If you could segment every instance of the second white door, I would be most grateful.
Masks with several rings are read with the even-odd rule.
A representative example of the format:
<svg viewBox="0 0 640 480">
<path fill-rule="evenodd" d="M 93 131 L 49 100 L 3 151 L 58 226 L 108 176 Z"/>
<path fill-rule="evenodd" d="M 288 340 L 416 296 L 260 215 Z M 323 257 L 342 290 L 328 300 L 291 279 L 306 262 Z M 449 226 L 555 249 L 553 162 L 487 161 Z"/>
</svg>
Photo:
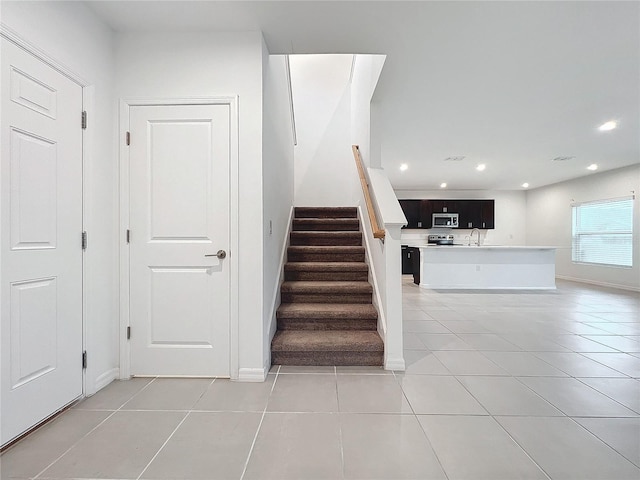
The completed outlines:
<svg viewBox="0 0 640 480">
<path fill-rule="evenodd" d="M 221 105 L 131 106 L 130 114 L 130 275 L 131 375 L 210 376 L 229 376 L 230 320 L 229 216 L 230 130 L 230 106 Z"/>
</svg>

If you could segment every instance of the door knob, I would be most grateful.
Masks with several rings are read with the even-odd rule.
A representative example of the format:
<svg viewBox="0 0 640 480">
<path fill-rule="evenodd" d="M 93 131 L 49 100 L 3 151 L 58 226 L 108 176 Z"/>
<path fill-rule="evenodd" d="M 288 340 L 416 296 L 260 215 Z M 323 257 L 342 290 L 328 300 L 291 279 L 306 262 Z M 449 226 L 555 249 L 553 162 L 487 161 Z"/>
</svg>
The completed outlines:
<svg viewBox="0 0 640 480">
<path fill-rule="evenodd" d="M 219 258 L 219 259 L 223 259 L 226 258 L 227 253 L 223 250 L 219 250 L 216 254 L 205 254 L 205 257 L 211 257 L 215 256 Z"/>
</svg>

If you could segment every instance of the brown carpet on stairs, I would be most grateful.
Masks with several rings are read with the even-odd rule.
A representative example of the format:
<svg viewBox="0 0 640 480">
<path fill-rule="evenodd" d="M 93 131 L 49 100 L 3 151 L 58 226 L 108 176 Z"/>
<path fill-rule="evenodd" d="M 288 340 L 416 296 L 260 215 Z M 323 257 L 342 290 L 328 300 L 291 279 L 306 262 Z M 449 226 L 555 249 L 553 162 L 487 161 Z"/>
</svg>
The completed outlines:
<svg viewBox="0 0 640 480">
<path fill-rule="evenodd" d="M 356 207 L 296 207 L 285 267 L 285 281 L 281 287 L 281 304 L 277 312 L 277 331 L 272 342 L 272 364 L 288 365 L 383 365 L 384 344 L 377 332 L 378 313 L 372 303 L 373 288 L 368 281 L 368 266 L 365 262 L 365 255 Z"/>
</svg>

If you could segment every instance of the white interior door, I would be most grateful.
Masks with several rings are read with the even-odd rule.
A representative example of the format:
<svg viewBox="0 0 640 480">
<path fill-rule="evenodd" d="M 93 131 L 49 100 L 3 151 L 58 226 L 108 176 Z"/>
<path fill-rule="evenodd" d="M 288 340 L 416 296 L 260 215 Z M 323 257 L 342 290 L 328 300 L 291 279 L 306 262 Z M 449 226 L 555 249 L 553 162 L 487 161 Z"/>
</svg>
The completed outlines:
<svg viewBox="0 0 640 480">
<path fill-rule="evenodd" d="M 82 88 L 12 43 L 1 39 L 1 163 L 0 172 L 1 194 L 1 361 L 1 439 L 4 444 L 82 395 L 82 133 L 80 119 L 82 108 Z"/>
<path fill-rule="evenodd" d="M 131 106 L 130 111 L 130 135 L 129 160 L 130 182 L 130 287 L 131 375 L 229 376 L 230 320 L 229 281 L 230 277 L 229 258 L 218 258 L 215 254 L 221 250 L 227 253 L 230 244 L 229 217 L 230 105 L 175 105 L 171 106 Z"/>
</svg>

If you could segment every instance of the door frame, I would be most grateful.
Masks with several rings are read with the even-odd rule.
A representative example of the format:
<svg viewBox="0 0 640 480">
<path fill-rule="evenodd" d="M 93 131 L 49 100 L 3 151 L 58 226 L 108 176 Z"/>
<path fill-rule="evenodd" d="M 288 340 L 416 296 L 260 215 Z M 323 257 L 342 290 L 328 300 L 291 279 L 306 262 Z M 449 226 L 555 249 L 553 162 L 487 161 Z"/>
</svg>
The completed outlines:
<svg viewBox="0 0 640 480">
<path fill-rule="evenodd" d="M 119 202 L 119 235 L 120 299 L 119 343 L 120 347 L 120 379 L 129 379 L 131 375 L 131 359 L 130 342 L 127 338 L 127 329 L 130 325 L 130 246 L 126 240 L 127 231 L 130 227 L 130 194 L 129 149 L 126 143 L 126 134 L 130 128 L 130 108 L 137 106 L 173 106 L 196 105 L 228 105 L 230 113 L 230 176 L 229 180 L 230 246 L 228 254 L 230 272 L 229 307 L 230 316 L 229 321 L 229 370 L 231 379 L 237 380 L 239 369 L 239 323 L 238 319 L 239 305 L 239 267 L 237 259 L 239 242 L 238 201 L 239 184 L 238 163 L 239 153 L 238 96 L 211 96 L 213 97 L 149 98 L 132 97 L 120 99 L 118 136 L 119 150 L 119 175 L 120 179 Z"/>
<path fill-rule="evenodd" d="M 82 110 L 87 112 L 88 117 L 87 128 L 82 130 L 81 150 L 82 164 L 81 162 L 82 220 L 81 232 L 87 231 L 91 224 L 91 219 L 87 208 L 90 192 L 85 187 L 90 176 L 93 159 L 92 152 L 94 147 L 93 132 L 91 120 L 94 116 L 95 108 L 95 86 L 90 82 L 39 47 L 5 24 L 0 22 L 0 38 L 12 43 L 81 87 L 82 91 Z M 82 251 L 81 285 L 82 319 L 82 352 L 87 351 L 87 346 L 91 337 L 91 330 L 87 321 L 87 271 L 93 257 L 88 249 Z M 93 394 L 97 390 L 95 374 L 88 364 L 86 369 L 82 369 L 82 392 L 80 396 L 47 417 L 26 432 L 42 424 L 72 403 L 88 394 Z"/>
</svg>

